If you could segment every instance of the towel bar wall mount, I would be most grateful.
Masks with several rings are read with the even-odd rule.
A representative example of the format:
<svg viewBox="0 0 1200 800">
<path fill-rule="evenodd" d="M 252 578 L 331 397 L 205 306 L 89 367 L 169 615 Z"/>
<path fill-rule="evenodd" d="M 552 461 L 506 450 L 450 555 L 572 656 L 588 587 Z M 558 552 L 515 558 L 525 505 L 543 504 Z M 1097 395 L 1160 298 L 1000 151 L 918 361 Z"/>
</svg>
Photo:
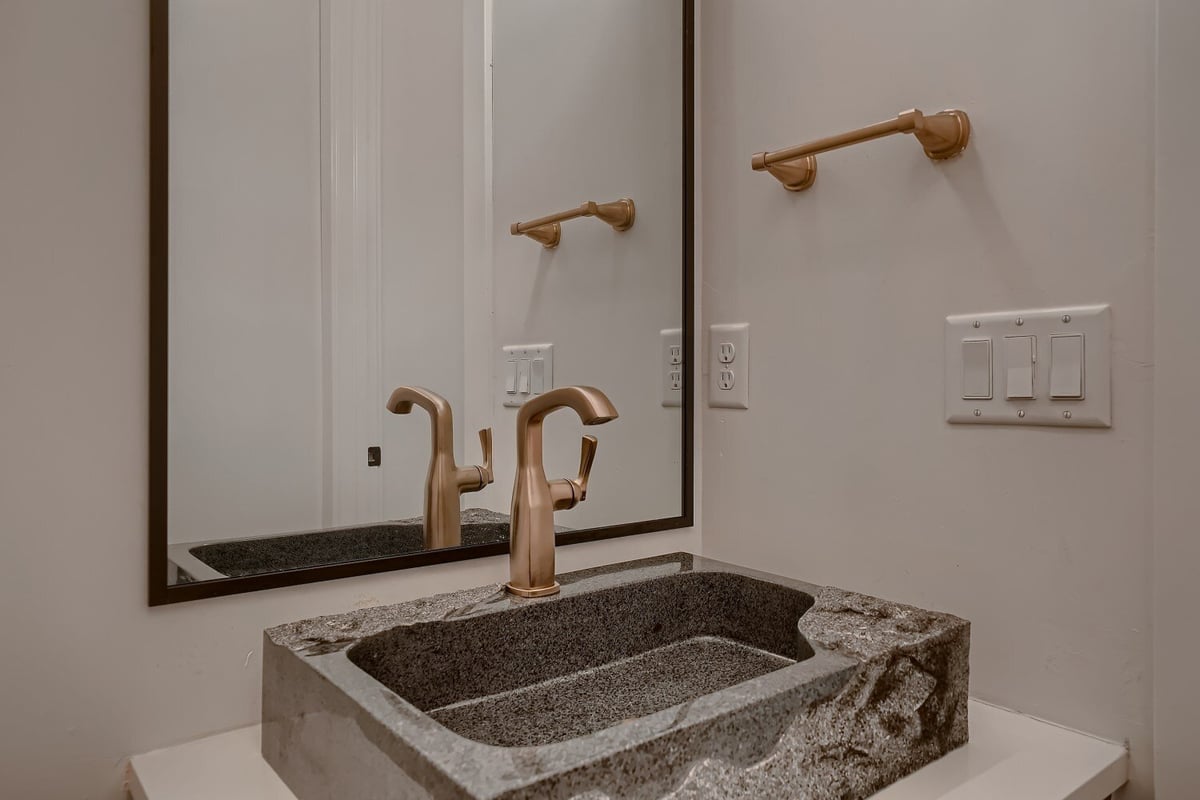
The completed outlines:
<svg viewBox="0 0 1200 800">
<path fill-rule="evenodd" d="M 913 134 L 931 160 L 943 160 L 955 157 L 964 151 L 970 139 L 971 126 L 968 115 L 960 110 L 953 109 L 927 115 L 915 108 L 901 113 L 893 119 L 782 150 L 756 153 L 751 160 L 754 171 L 766 171 L 777 179 L 790 191 L 799 192 L 812 186 L 816 178 L 818 154 L 899 133 Z"/>
<path fill-rule="evenodd" d="M 621 232 L 629 230 L 634 224 L 636 213 L 634 201 L 628 197 L 612 202 L 599 204 L 593 201 L 587 201 L 576 208 L 550 215 L 526 222 L 513 223 L 509 228 L 512 236 L 524 235 L 540 243 L 547 249 L 555 249 L 561 240 L 561 222 L 582 217 L 595 217 L 610 225 L 616 231 Z"/>
</svg>

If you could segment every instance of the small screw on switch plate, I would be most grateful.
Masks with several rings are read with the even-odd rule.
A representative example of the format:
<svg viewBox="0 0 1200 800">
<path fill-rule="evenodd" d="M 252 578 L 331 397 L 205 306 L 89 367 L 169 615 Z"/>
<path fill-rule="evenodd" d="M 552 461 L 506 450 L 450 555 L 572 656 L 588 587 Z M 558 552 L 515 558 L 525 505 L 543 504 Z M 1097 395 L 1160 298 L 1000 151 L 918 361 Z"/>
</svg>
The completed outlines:
<svg viewBox="0 0 1200 800">
<path fill-rule="evenodd" d="M 367 454 L 367 463 L 368 467 L 377 467 L 381 466 L 381 446 L 369 446 Z"/>
</svg>

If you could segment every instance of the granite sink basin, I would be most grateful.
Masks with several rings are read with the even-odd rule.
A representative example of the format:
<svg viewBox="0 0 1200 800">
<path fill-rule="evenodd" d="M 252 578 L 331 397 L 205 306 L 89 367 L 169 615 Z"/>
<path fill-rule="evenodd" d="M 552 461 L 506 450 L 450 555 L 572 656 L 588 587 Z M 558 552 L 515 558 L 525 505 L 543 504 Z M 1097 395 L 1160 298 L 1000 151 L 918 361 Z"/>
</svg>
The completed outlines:
<svg viewBox="0 0 1200 800">
<path fill-rule="evenodd" d="M 556 597 L 521 600 L 491 586 L 281 626 L 265 632 L 263 696 L 263 754 L 300 800 L 332 798 L 702 798 L 775 797 L 849 800 L 864 797 L 966 742 L 969 625 L 961 619 L 684 554 L 675 554 L 559 576 L 564 590 Z"/>
<path fill-rule="evenodd" d="M 536 746 L 569 740 L 645 716 L 815 656 L 797 629 L 797 621 L 815 600 L 806 592 L 727 573 L 690 573 L 563 598 L 561 603 L 509 608 L 492 614 L 393 628 L 365 639 L 346 651 L 350 661 L 435 721 L 465 738 L 502 747 Z"/>
</svg>

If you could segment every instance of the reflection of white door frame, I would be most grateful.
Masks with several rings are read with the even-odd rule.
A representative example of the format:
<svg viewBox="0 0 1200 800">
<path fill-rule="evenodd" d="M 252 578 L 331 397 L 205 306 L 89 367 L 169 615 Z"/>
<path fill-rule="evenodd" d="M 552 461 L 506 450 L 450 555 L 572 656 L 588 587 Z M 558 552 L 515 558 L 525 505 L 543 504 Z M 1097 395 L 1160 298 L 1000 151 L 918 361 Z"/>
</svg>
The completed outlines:
<svg viewBox="0 0 1200 800">
<path fill-rule="evenodd" d="M 367 466 L 367 447 L 381 444 L 384 399 L 382 395 L 381 230 L 381 133 L 382 13 L 381 0 L 321 0 L 322 167 L 322 278 L 325 381 L 324 500 L 324 525 L 342 525 L 381 519 L 383 470 Z"/>
<path fill-rule="evenodd" d="M 469 431 L 493 426 L 495 417 L 496 344 L 494 329 L 493 223 L 492 92 L 492 25 L 494 0 L 471 0 L 464 3 L 464 222 L 464 405 L 462 418 L 467 440 L 471 439 Z M 507 497 L 495 496 L 490 502 L 504 506 L 495 510 L 507 511 Z"/>
</svg>

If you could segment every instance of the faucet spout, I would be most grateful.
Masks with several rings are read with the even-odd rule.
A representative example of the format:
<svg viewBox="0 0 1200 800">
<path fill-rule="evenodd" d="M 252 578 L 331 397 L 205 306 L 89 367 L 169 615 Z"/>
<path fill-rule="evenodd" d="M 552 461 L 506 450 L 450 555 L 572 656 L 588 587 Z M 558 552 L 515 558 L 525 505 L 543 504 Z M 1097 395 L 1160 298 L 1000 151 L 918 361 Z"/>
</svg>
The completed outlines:
<svg viewBox="0 0 1200 800">
<path fill-rule="evenodd" d="M 401 386 L 393 391 L 387 403 L 387 409 L 393 413 L 404 415 L 411 413 L 414 406 L 418 406 L 428 412 L 431 422 L 432 446 L 435 453 L 444 449 L 446 441 L 453 441 L 453 414 L 451 406 L 445 398 L 430 390 L 419 387 Z"/>
<path fill-rule="evenodd" d="M 387 403 L 387 410 L 397 414 L 409 414 L 415 405 L 425 409 L 430 415 L 431 439 L 431 453 L 424 494 L 424 515 L 423 519 L 425 546 L 429 549 L 459 546 L 461 542 L 461 519 L 460 494 L 479 491 L 493 482 L 492 457 L 492 432 L 490 428 L 481 430 L 479 434 L 484 457 L 484 464 L 459 468 L 455 463 L 452 408 L 446 399 L 434 392 L 418 387 L 402 386 L 393 391 Z"/>
<path fill-rule="evenodd" d="M 576 412 L 584 425 L 594 425 L 606 423 L 618 417 L 617 411 L 607 396 L 601 391 L 593 387 L 581 386 L 568 386 L 552 390 L 531 399 L 522 406 L 518 414 L 518 430 L 535 422 L 539 423 L 550 413 L 560 408 L 570 408 Z"/>
<path fill-rule="evenodd" d="M 618 412 L 605 394 L 595 387 L 569 386 L 552 390 L 529 400 L 519 410 L 517 420 L 517 474 L 514 483 L 510 529 L 510 581 L 507 585 L 508 592 L 525 597 L 539 597 L 558 593 L 559 585 L 555 579 L 555 541 L 553 511 L 573 508 L 586 499 L 588 480 L 598 444 L 596 437 L 583 436 L 580 468 L 577 478 L 548 480 L 545 475 L 543 455 L 543 421 L 551 412 L 566 407 L 576 412 L 584 425 L 599 425 L 617 418 Z"/>
</svg>

